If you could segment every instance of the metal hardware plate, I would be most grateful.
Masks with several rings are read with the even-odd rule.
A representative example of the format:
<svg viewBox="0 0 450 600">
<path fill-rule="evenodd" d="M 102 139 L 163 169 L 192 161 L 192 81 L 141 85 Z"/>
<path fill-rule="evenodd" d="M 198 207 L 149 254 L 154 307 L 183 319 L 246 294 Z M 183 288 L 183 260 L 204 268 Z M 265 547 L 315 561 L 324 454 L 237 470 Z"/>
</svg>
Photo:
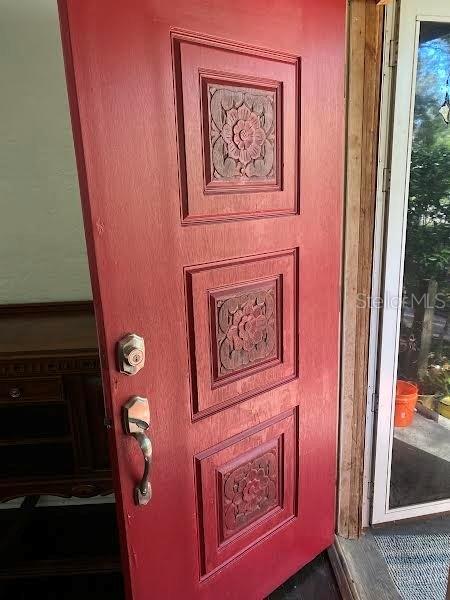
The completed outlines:
<svg viewBox="0 0 450 600">
<path fill-rule="evenodd" d="M 118 370 L 122 373 L 128 375 L 134 375 L 140 371 L 144 367 L 145 361 L 145 343 L 142 337 L 134 333 L 128 334 L 119 341 L 117 345 L 117 356 Z"/>
<path fill-rule="evenodd" d="M 152 445 L 150 440 L 145 433 L 150 424 L 150 411 L 147 398 L 133 395 L 123 407 L 122 416 L 125 433 L 134 437 L 138 443 L 142 453 L 144 461 L 144 471 L 140 483 L 135 487 L 134 494 L 135 503 L 142 506 L 148 504 L 152 496 L 152 488 L 149 479 L 150 469 L 152 461 Z"/>
</svg>

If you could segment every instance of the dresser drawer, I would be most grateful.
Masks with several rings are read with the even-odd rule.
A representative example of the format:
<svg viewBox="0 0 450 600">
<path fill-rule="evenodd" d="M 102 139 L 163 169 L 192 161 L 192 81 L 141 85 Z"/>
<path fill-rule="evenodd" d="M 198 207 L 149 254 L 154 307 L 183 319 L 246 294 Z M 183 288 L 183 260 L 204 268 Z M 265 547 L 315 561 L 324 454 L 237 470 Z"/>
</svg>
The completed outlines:
<svg viewBox="0 0 450 600">
<path fill-rule="evenodd" d="M 62 402 L 63 398 L 61 378 L 56 377 L 54 378 L 36 378 L 11 380 L 4 380 L 0 381 L 0 403 L 9 403 L 14 402 L 18 403 L 39 402 Z"/>
</svg>

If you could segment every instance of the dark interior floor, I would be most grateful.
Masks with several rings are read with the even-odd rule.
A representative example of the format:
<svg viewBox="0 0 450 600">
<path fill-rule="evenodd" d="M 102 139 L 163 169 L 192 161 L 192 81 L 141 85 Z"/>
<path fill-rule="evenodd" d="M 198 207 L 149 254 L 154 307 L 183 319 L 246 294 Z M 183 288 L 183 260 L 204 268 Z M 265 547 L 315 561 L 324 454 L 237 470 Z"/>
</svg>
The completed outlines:
<svg viewBox="0 0 450 600">
<path fill-rule="evenodd" d="M 325 552 L 320 555 L 281 586 L 270 595 L 267 600 L 340 600 L 342 597 L 339 591 L 327 553 Z"/>
<path fill-rule="evenodd" d="M 20 509 L 0 510 L 0 600 L 23 600 L 35 597 L 51 600 L 104 600 L 124 600 L 122 581 L 120 571 L 119 549 L 114 504 L 35 508 L 35 503 L 25 504 Z"/>
<path fill-rule="evenodd" d="M 16 580 L 3 583 L 0 598 L 7 600 L 27 600 L 31 597 L 40 597 L 49 600 L 100 600 L 123 600 L 122 581 L 119 573 L 106 573 L 108 574 L 80 575 L 68 577 L 45 577 Z M 337 600 L 341 599 L 327 555 L 322 554 L 270 595 L 267 600 Z"/>
<path fill-rule="evenodd" d="M 10 581 L 2 586 L 1 599 L 27 600 L 31 597 L 40 597 L 49 600 L 99 600 L 123 600 L 122 581 L 119 573 L 109 573 L 105 574 L 85 575 L 58 577 L 43 577 L 36 579 L 32 578 L 18 581 Z M 267 600 L 337 600 L 341 599 L 327 555 L 326 552 L 317 558 L 270 595 Z"/>
<path fill-rule="evenodd" d="M 50 577 L 23 579 L 19 581 L 11 581 L 7 584 L 3 584 L 0 596 L 1 600 L 28 600 L 32 598 L 40 598 L 48 600 L 124 600 L 124 595 L 122 589 L 122 579 L 120 573 L 107 573 L 109 574 L 82 575 L 58 577 Z"/>
<path fill-rule="evenodd" d="M 51 600 L 124 600 L 123 585 L 120 571 L 119 554 L 114 505 L 106 504 L 94 506 L 51 508 L 36 508 L 32 505 L 21 509 L 0 511 L 0 600 L 28 600 L 31 596 Z M 327 554 L 323 553 L 271 594 L 267 600 L 333 600 L 341 598 Z"/>
</svg>

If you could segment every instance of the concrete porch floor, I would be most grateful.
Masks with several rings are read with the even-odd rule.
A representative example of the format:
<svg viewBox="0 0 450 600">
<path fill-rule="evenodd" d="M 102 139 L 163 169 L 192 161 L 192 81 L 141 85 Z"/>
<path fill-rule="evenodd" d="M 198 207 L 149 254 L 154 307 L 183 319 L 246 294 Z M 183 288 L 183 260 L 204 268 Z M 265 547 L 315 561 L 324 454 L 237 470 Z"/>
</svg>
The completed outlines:
<svg viewBox="0 0 450 600">
<path fill-rule="evenodd" d="M 421 413 L 416 413 L 412 424 L 404 428 L 394 428 L 394 435 L 392 461 L 390 507 L 394 508 L 450 498 L 450 431 L 447 426 L 448 419 L 441 417 L 439 422 L 426 418 Z"/>
</svg>

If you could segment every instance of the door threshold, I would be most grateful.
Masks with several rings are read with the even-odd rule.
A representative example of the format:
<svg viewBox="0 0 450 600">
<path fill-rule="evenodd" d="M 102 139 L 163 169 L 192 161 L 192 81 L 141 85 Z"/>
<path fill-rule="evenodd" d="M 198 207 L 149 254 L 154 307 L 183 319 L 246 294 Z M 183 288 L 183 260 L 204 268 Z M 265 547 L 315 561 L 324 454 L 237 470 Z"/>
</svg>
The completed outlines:
<svg viewBox="0 0 450 600">
<path fill-rule="evenodd" d="M 416 591 L 416 585 L 429 586 L 441 586 L 440 590 L 435 591 L 438 596 L 444 594 L 448 576 L 448 568 L 442 555 L 446 553 L 446 540 L 450 533 L 450 518 L 447 514 L 424 519 L 405 522 L 395 522 L 376 526 L 363 533 L 359 539 L 350 540 L 336 535 L 334 545 L 327 551 L 342 595 L 345 599 L 354 600 L 402 600 L 399 590 L 406 592 L 405 586 L 411 586 L 411 580 Z M 426 578 L 430 572 L 429 565 L 433 566 L 433 579 Z M 391 565 L 390 572 L 386 559 Z M 437 545 L 433 552 L 433 544 Z"/>
<path fill-rule="evenodd" d="M 387 565 L 380 552 L 373 535 L 370 530 L 362 534 L 360 538 L 352 540 L 336 536 L 334 544 L 328 550 L 329 557 L 342 595 L 345 600 L 402 600 L 389 573 Z"/>
</svg>

